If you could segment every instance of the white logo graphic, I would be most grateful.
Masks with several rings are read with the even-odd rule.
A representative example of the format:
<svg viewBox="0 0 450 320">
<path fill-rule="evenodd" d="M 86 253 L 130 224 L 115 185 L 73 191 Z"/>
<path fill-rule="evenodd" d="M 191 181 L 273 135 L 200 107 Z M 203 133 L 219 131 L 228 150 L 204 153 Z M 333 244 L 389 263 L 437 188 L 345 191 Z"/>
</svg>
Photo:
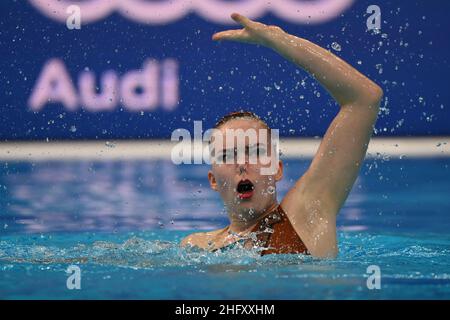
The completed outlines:
<svg viewBox="0 0 450 320">
<path fill-rule="evenodd" d="M 375 265 L 372 265 L 368 266 L 366 271 L 369 275 L 366 284 L 368 289 L 370 290 L 377 289 L 381 289 L 381 271 L 379 266 Z"/>
<path fill-rule="evenodd" d="M 75 289 L 80 290 L 81 288 L 81 269 L 76 265 L 71 265 L 67 268 L 66 273 L 71 274 L 68 278 L 66 282 L 67 289 L 71 290 Z"/>
<path fill-rule="evenodd" d="M 83 1 L 57 0 L 29 0 L 31 4 L 48 17 L 64 23 L 67 17 L 66 10 L 71 5 L 78 5 L 83 15 L 83 23 L 85 24 L 97 21 L 109 15 L 115 11 L 119 12 L 124 16 L 134 21 L 146 24 L 166 24 L 176 21 L 193 12 L 212 22 L 222 24 L 234 24 L 229 15 L 234 12 L 239 12 L 253 19 L 264 16 L 267 12 L 271 12 L 291 23 L 321 23 L 336 17 L 350 7 L 354 0 L 312 0 L 307 1 L 291 0 L 276 0 L 272 1 L 264 0 L 231 1 L 217 0 L 176 0 L 156 1 L 134 0 L 87 0 Z"/>
<path fill-rule="evenodd" d="M 375 5 L 370 5 L 367 9 L 367 13 L 371 14 L 367 19 L 366 23 L 368 31 L 369 30 L 380 30 L 381 28 L 381 10 L 379 6 Z"/>
<path fill-rule="evenodd" d="M 67 8 L 66 13 L 70 15 L 69 16 L 66 21 L 66 25 L 69 30 L 77 29 L 81 29 L 81 10 L 79 6 L 75 5 L 72 5 Z"/>
</svg>

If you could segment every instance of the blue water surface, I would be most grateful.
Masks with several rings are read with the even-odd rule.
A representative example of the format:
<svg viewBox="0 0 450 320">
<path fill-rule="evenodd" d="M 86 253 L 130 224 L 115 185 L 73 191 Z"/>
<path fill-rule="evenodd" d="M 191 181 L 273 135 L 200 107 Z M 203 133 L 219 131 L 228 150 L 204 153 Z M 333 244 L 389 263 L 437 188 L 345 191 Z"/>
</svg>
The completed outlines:
<svg viewBox="0 0 450 320">
<path fill-rule="evenodd" d="M 210 190 L 206 176 L 209 168 L 205 165 L 177 166 L 168 161 L 113 161 L 91 162 L 87 161 L 17 162 L 3 163 L 0 172 L 0 299 L 295 299 L 450 299 L 450 158 L 412 159 L 391 159 L 380 156 L 366 161 L 351 193 L 338 218 L 340 254 L 336 259 L 322 260 L 300 255 L 271 255 L 260 257 L 257 252 L 237 248 L 223 253 L 208 253 L 193 249 L 181 249 L 178 242 L 191 231 L 208 230 L 225 226 L 227 217 L 217 193 Z M 309 160 L 285 160 L 285 177 L 278 185 L 279 200 L 309 166 Z M 71 265 L 79 265 L 81 272 L 81 290 L 68 290 L 66 283 L 69 275 L 65 270 Z M 369 289 L 367 268 L 373 265 L 378 266 L 381 274 L 381 289 Z"/>
</svg>

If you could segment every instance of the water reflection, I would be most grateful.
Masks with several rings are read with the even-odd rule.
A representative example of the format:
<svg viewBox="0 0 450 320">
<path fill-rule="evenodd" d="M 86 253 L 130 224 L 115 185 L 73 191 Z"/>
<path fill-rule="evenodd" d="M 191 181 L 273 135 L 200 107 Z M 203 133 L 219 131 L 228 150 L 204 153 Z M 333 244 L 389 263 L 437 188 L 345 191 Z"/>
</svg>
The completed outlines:
<svg viewBox="0 0 450 320">
<path fill-rule="evenodd" d="M 129 161 L 94 162 L 82 161 L 66 162 L 62 161 L 29 163 L 4 163 L 0 170 L 0 233 L 22 232 L 39 233 L 59 231 L 109 231 L 163 229 L 180 230 L 206 230 L 225 226 L 228 220 L 218 194 L 210 189 L 207 177 L 209 165 L 191 165 L 177 166 L 168 161 Z M 364 167 L 345 205 L 341 210 L 338 221 L 341 231 L 381 230 L 405 228 L 418 229 L 448 230 L 449 224 L 447 215 L 450 205 L 448 198 L 450 173 L 448 160 L 391 161 L 374 166 L 370 161 Z M 279 200 L 309 166 L 308 160 L 285 160 L 284 179 L 277 184 Z M 433 182 L 424 186 L 423 181 Z M 434 221 L 442 221 L 438 223 L 429 224 Z"/>
<path fill-rule="evenodd" d="M 220 215 L 222 206 L 217 195 L 209 189 L 206 178 L 208 166 L 175 167 L 170 161 L 145 162 L 141 161 L 113 162 L 80 162 L 19 163 L 5 167 L 0 178 L 0 183 L 4 187 L 1 194 L 2 218 L 11 229 L 15 228 L 25 232 L 74 231 L 106 231 L 128 229 L 138 230 L 155 228 L 186 229 L 207 229 L 223 225 L 226 215 Z"/>
</svg>

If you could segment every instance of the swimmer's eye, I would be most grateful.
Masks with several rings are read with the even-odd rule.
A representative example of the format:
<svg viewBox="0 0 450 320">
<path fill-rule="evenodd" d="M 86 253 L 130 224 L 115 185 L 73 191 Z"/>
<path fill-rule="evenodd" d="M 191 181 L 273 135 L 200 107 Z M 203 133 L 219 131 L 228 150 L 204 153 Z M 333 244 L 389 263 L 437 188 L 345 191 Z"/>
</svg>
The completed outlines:
<svg viewBox="0 0 450 320">
<path fill-rule="evenodd" d="M 238 153 L 236 148 L 233 150 L 227 150 L 218 154 L 216 158 L 218 162 L 225 163 L 227 162 L 227 160 L 237 161 L 237 159 Z M 254 146 L 256 147 L 246 147 L 246 154 L 249 156 L 256 156 L 258 159 L 263 156 L 266 156 L 266 148 L 262 146 L 257 146 L 259 147 Z"/>
<path fill-rule="evenodd" d="M 221 156 L 220 154 L 218 157 L 219 161 L 221 159 L 223 163 L 226 163 L 227 159 L 232 159 L 236 157 L 237 152 L 235 151 L 225 151 L 227 152 L 223 152 Z"/>
<path fill-rule="evenodd" d="M 255 155 L 259 158 L 263 155 L 265 154 L 266 150 L 264 147 L 258 147 L 254 148 L 250 148 L 249 153 L 249 155 Z"/>
<path fill-rule="evenodd" d="M 259 147 L 257 151 L 258 155 L 258 157 L 259 157 L 264 154 L 266 154 L 266 149 L 263 147 Z"/>
</svg>

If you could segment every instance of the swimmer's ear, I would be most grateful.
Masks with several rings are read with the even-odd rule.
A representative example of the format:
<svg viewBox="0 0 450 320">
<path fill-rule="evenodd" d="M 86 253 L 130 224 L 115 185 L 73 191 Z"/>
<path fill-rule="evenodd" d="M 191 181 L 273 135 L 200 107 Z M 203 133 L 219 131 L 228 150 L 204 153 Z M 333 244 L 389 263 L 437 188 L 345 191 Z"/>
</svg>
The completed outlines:
<svg viewBox="0 0 450 320">
<path fill-rule="evenodd" d="M 279 162 L 277 173 L 275 175 L 275 181 L 280 181 L 282 179 L 283 175 L 283 163 L 280 159 Z"/>
<path fill-rule="evenodd" d="M 214 176 L 214 175 L 211 170 L 208 173 L 208 179 L 210 183 L 211 188 L 216 191 L 218 191 L 217 186 L 217 182 Z"/>
</svg>

